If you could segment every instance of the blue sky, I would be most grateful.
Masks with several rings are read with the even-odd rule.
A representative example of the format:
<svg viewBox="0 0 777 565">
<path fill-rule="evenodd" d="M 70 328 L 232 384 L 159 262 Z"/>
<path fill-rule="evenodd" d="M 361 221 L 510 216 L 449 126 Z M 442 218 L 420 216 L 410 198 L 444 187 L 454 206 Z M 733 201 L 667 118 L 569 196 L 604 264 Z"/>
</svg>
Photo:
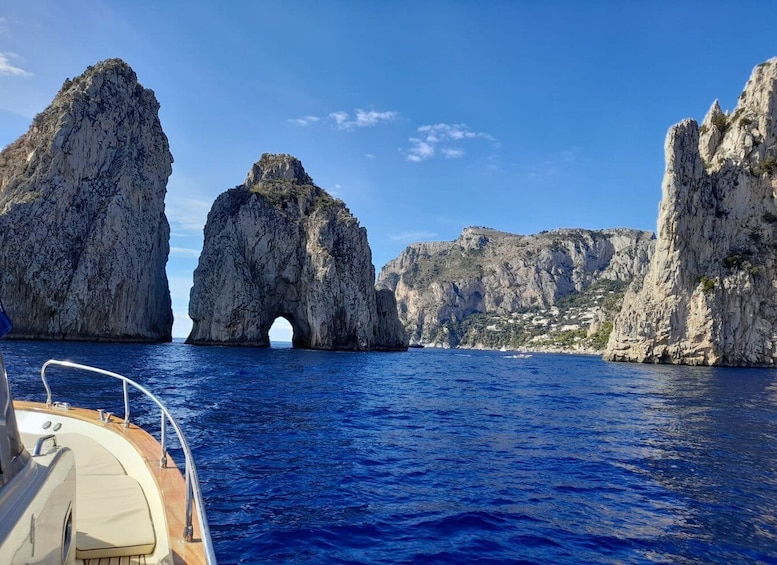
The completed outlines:
<svg viewBox="0 0 777 565">
<path fill-rule="evenodd" d="M 174 336 L 188 335 L 187 303 L 207 213 L 217 194 L 242 183 L 249 168 L 264 152 L 293 154 L 317 184 L 343 200 L 367 230 L 376 271 L 413 241 L 454 240 L 464 227 L 477 224 L 523 235 L 560 227 L 655 229 L 664 164 L 663 145 L 667 128 L 688 116 L 700 120 L 716 97 L 724 109 L 732 109 L 753 67 L 777 54 L 777 3 L 697 1 L 376 1 L 283 0 L 214 2 L 62 0 L 0 0 L 0 148 L 25 133 L 34 115 L 49 105 L 65 78 L 77 76 L 97 61 L 119 56 L 133 67 L 143 85 L 154 90 L 161 105 L 160 118 L 175 160 L 165 203 L 172 234 L 168 269 L 175 319 Z M 272 339 L 285 340 L 288 334 L 277 330 Z"/>
</svg>

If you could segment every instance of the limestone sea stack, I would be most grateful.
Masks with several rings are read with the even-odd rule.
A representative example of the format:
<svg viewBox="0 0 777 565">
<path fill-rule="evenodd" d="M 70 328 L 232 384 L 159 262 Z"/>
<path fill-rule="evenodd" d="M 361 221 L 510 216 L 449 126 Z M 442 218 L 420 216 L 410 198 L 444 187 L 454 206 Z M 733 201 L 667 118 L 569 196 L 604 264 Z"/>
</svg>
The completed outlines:
<svg viewBox="0 0 777 565">
<path fill-rule="evenodd" d="M 206 223 L 203 250 L 195 273 L 189 308 L 193 327 L 187 343 L 269 346 L 269 329 L 278 316 L 287 319 L 293 328 L 293 347 L 298 348 L 341 350 L 405 350 L 407 342 L 397 314 L 396 302 L 391 292 L 376 292 L 374 269 L 366 231 L 341 201 L 332 197 L 308 176 L 299 160 L 289 155 L 264 154 L 249 172 L 244 183 L 220 195 L 213 204 Z"/>
<path fill-rule="evenodd" d="M 658 222 L 656 250 L 644 279 L 629 289 L 615 324 L 604 357 L 611 360 L 699 365 L 772 366 L 777 362 L 777 99 L 777 58 L 756 66 L 732 113 L 723 112 L 716 100 L 700 126 L 691 118 L 670 128 L 665 145 L 666 164 Z"/>
<path fill-rule="evenodd" d="M 0 296 L 15 325 L 10 337 L 18 338 L 156 342 L 170 340 L 173 317 L 165 267 L 169 250 L 169 227 L 164 210 L 164 200 L 172 159 L 158 116 L 159 105 L 153 92 L 139 85 L 135 72 L 122 60 L 111 59 L 90 67 L 81 76 L 65 82 L 49 107 L 35 117 L 27 133 L 0 152 Z"/>
</svg>

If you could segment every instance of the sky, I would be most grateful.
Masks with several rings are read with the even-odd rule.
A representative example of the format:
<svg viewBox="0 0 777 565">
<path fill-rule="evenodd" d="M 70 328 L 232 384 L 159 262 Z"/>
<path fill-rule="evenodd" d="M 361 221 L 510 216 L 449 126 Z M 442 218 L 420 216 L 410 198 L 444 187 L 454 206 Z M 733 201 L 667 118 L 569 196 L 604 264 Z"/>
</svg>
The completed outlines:
<svg viewBox="0 0 777 565">
<path fill-rule="evenodd" d="M 189 334 L 188 298 L 201 247 L 206 216 L 217 195 L 239 184 L 262 153 L 287 153 L 297 157 L 316 184 L 342 200 L 367 230 L 376 272 L 414 241 L 453 241 L 466 226 L 484 226 L 521 235 L 568 226 L 595 229 L 622 227 L 655 231 L 664 165 L 664 140 L 668 127 L 688 117 L 701 120 L 715 99 L 731 111 L 754 66 L 777 55 L 777 2 L 697 0 L 551 0 L 521 1 L 395 0 L 253 0 L 224 2 L 139 0 L 0 0 L 0 148 L 27 132 L 33 117 L 48 106 L 66 78 L 78 76 L 94 63 L 117 56 L 133 67 L 142 85 L 153 90 L 161 106 L 159 114 L 174 160 L 166 198 L 166 213 L 171 226 L 168 272 L 175 320 L 173 337 Z M 272 341 L 291 341 L 289 324 L 273 327 Z"/>
</svg>

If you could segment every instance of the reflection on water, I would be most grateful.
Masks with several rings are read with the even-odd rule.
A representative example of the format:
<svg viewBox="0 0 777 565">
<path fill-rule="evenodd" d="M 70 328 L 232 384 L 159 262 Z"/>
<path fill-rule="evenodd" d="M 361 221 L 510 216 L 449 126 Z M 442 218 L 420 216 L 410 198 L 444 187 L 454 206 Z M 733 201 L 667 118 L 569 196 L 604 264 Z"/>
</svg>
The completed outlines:
<svg viewBox="0 0 777 565">
<path fill-rule="evenodd" d="M 657 390 L 651 411 L 656 428 L 651 444 L 656 452 L 642 462 L 645 472 L 683 505 L 675 525 L 678 550 L 681 554 L 693 553 L 700 558 L 736 561 L 743 550 L 760 548 L 774 552 L 777 535 L 774 507 L 777 478 L 777 445 L 774 440 L 777 429 L 773 391 L 777 383 L 777 374 L 774 370 L 707 368 L 672 368 L 657 371 Z M 726 539 L 725 547 L 718 543 L 719 539 Z"/>
</svg>

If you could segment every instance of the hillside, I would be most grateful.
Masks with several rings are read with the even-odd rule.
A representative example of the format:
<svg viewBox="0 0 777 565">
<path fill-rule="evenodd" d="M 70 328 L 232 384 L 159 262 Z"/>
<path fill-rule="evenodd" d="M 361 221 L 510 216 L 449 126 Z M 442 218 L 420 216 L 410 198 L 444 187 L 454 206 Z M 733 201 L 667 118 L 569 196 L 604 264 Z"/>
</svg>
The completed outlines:
<svg viewBox="0 0 777 565">
<path fill-rule="evenodd" d="M 396 295 L 400 318 L 412 343 L 450 347 L 520 348 L 600 351 L 606 342 L 611 322 L 627 285 L 645 270 L 653 250 L 653 234 L 636 230 L 622 229 L 600 230 L 562 229 L 525 236 L 479 227 L 469 227 L 454 242 L 413 243 L 381 270 L 377 285 L 392 290 Z"/>
</svg>

